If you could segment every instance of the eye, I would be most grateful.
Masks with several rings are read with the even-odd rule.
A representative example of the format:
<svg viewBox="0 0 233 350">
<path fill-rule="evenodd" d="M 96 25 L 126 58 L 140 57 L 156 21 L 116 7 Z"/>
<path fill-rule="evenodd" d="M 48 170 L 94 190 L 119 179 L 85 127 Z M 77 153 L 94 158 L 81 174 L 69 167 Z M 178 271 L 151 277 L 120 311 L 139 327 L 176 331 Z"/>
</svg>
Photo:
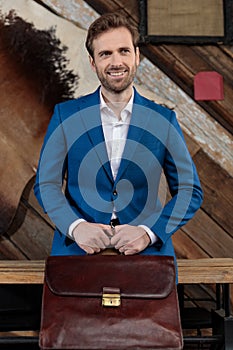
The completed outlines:
<svg viewBox="0 0 233 350">
<path fill-rule="evenodd" d="M 122 54 L 126 54 L 130 53 L 130 49 L 128 48 L 122 48 L 121 51 Z"/>
<path fill-rule="evenodd" d="M 104 52 L 100 52 L 99 55 L 99 56 L 105 58 L 103 57 L 107 57 L 111 55 L 111 52 L 109 51 L 102 51 Z"/>
</svg>

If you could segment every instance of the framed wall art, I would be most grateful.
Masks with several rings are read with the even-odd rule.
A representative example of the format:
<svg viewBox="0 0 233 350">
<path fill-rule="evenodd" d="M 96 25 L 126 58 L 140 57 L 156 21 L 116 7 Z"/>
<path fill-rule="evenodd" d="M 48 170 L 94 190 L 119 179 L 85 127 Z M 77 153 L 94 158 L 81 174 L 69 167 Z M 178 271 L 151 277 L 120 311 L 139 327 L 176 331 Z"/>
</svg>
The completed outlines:
<svg viewBox="0 0 233 350">
<path fill-rule="evenodd" d="M 140 21 L 139 28 L 142 42 L 149 42 L 153 44 L 160 43 L 185 43 L 183 44 L 218 43 L 229 44 L 233 43 L 233 0 L 143 0 L 139 0 L 139 5 Z"/>
</svg>

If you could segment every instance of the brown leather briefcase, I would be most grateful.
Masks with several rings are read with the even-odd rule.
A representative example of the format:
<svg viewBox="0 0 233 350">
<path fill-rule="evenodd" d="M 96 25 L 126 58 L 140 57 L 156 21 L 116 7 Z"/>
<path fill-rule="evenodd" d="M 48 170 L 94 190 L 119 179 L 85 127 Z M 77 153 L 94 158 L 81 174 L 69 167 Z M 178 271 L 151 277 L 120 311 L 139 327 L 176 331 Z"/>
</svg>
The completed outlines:
<svg viewBox="0 0 233 350">
<path fill-rule="evenodd" d="M 175 280 L 175 269 L 172 257 L 146 256 L 123 256 L 92 255 L 94 256 L 69 256 L 49 257 L 46 265 L 40 337 L 40 349 L 96 349 L 100 350 L 173 349 L 182 349 L 183 342 Z"/>
</svg>

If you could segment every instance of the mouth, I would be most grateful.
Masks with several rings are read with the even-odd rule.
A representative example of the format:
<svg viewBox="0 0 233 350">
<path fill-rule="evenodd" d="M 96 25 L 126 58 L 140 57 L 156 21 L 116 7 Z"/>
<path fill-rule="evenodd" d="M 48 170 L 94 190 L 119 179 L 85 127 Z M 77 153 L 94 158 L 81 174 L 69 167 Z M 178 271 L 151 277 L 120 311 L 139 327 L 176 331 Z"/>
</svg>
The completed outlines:
<svg viewBox="0 0 233 350">
<path fill-rule="evenodd" d="M 123 77 L 127 72 L 127 70 L 122 70 L 124 71 L 108 71 L 107 74 L 112 77 L 118 77 L 116 78 Z"/>
</svg>

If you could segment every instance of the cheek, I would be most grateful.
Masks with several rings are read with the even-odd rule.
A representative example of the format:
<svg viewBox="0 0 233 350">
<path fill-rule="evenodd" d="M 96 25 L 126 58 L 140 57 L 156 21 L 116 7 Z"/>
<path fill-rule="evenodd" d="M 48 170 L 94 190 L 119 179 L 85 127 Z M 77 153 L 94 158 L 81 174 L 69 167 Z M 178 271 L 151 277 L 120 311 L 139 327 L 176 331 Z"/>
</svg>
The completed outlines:
<svg viewBox="0 0 233 350">
<path fill-rule="evenodd" d="M 99 72 L 103 72 L 105 70 L 106 66 L 106 64 L 104 64 L 101 62 L 95 62 L 93 66 L 93 70 L 97 73 Z"/>
</svg>

